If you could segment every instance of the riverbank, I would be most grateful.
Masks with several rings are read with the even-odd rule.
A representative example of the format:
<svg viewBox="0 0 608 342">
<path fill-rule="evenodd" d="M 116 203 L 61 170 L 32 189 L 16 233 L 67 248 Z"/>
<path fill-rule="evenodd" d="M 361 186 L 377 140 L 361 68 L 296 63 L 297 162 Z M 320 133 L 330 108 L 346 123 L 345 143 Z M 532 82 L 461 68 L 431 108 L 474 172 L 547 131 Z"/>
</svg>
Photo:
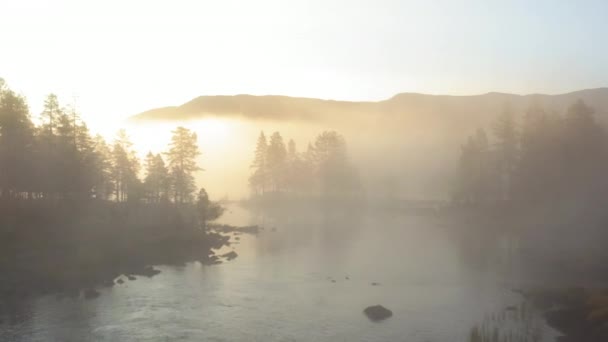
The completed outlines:
<svg viewBox="0 0 608 342">
<path fill-rule="evenodd" d="M 533 304 L 542 314 L 549 325 L 563 334 L 559 341 L 564 342 L 601 342 L 608 341 L 608 288 L 573 288 L 565 289 L 538 289 L 521 292 L 525 299 Z"/>
<path fill-rule="evenodd" d="M 84 204 L 70 205 L 63 203 L 27 203 L 9 208 L 3 207 L 1 211 L 11 213 L 1 220 L 0 261 L 0 298 L 18 299 L 41 294 L 56 294 L 60 296 L 81 296 L 85 298 L 95 298 L 97 288 L 111 286 L 118 282 L 142 276 L 150 277 L 160 272 L 152 266 L 159 265 L 173 265 L 196 261 L 206 264 L 220 263 L 220 257 L 215 255 L 214 250 L 228 244 L 229 237 L 219 233 L 201 229 L 192 208 L 148 204 L 128 205 L 97 201 L 92 201 Z"/>
</svg>

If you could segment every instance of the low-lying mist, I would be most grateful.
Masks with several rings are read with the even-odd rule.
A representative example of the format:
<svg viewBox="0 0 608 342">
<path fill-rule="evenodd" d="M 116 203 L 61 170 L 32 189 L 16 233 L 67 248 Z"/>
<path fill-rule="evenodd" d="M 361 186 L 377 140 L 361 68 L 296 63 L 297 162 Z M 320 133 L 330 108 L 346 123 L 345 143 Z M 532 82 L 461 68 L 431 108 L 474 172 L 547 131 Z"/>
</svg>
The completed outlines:
<svg viewBox="0 0 608 342">
<path fill-rule="evenodd" d="M 345 137 L 350 157 L 359 170 L 364 187 L 370 191 L 368 195 L 372 197 L 398 196 L 404 199 L 445 199 L 449 173 L 454 164 L 454 152 L 441 141 L 441 132 L 423 131 L 412 134 L 403 134 L 404 129 L 388 122 L 367 116 L 354 117 L 349 120 L 327 120 L 331 122 L 316 122 L 292 120 L 286 121 L 251 119 L 208 115 L 201 119 L 194 119 L 186 121 L 175 121 L 129 122 L 126 129 L 139 155 L 143 157 L 149 151 L 156 153 L 163 152 L 169 141 L 173 128 L 180 126 L 185 126 L 196 132 L 202 153 L 197 160 L 204 170 L 197 174 L 197 182 L 206 187 L 213 196 L 239 199 L 247 197 L 250 191 L 248 181 L 254 156 L 255 144 L 260 132 L 270 135 L 278 131 L 287 143 L 292 138 L 298 152 L 305 152 L 309 143 L 313 143 L 316 137 L 324 131 L 336 131 Z M 406 131 L 417 131 L 412 126 Z"/>
<path fill-rule="evenodd" d="M 594 89 L 559 95 L 529 95 L 525 96 L 495 93 L 475 96 L 438 96 L 418 94 L 400 94 L 381 102 L 352 102 L 273 96 L 202 96 L 180 106 L 161 108 L 136 115 L 128 123 L 128 130 L 138 150 L 144 154 L 148 149 L 161 150 L 169 138 L 171 129 L 181 124 L 197 131 L 202 151 L 200 161 L 205 171 L 196 176 L 215 195 L 241 199 L 249 194 L 248 179 L 257 137 L 262 130 L 269 136 L 274 132 L 279 132 L 286 142 L 293 138 L 299 152 L 304 152 L 317 135 L 324 131 L 336 131 L 345 137 L 350 157 L 358 170 L 369 199 L 391 197 L 419 200 L 425 199 L 446 200 L 454 196 L 458 160 L 461 146 L 476 129 L 491 127 L 495 119 L 508 107 L 520 123 L 531 103 L 540 103 L 549 112 L 562 113 L 578 99 L 582 99 L 595 110 L 598 123 L 608 123 L 606 89 Z"/>
</svg>

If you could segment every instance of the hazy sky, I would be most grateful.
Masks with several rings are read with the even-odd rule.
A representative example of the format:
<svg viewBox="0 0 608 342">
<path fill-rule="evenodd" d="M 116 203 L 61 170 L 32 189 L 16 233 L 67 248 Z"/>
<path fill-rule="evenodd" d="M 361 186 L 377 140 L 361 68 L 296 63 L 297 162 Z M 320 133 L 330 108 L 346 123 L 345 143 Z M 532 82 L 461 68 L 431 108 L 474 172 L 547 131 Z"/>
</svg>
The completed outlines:
<svg viewBox="0 0 608 342">
<path fill-rule="evenodd" d="M 536 92 L 555 93 L 608 85 L 608 1 L 484 1 L 294 0 L 134 1 L 120 0 L 86 1 L 0 0 L 0 76 L 30 100 L 33 113 L 37 115 L 44 95 L 54 91 L 67 102 L 75 96 L 86 119 L 105 120 L 120 118 L 154 107 L 179 104 L 201 94 L 277 94 L 338 99 L 369 100 L 385 99 L 399 92 L 471 94 L 493 91 L 524 93 Z"/>
</svg>

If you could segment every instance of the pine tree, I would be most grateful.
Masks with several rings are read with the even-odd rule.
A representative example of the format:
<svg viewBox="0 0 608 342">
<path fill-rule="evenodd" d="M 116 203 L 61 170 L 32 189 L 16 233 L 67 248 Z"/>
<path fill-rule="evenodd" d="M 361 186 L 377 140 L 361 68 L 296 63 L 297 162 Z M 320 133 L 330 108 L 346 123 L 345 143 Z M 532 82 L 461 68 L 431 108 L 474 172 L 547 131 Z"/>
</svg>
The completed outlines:
<svg viewBox="0 0 608 342">
<path fill-rule="evenodd" d="M 339 196 L 353 194 L 359 190 L 360 186 L 356 170 L 350 162 L 348 155 L 346 142 L 343 136 L 334 131 L 326 131 L 317 136 L 311 152 L 311 157 L 315 176 L 319 184 L 321 193 L 325 196 Z"/>
<path fill-rule="evenodd" d="M 293 193 L 297 190 L 298 184 L 298 179 L 300 171 L 300 159 L 297 150 L 295 142 L 293 139 L 290 139 L 288 143 L 287 157 L 286 164 L 287 162 L 286 171 L 286 187 L 289 192 Z"/>
<path fill-rule="evenodd" d="M 95 147 L 95 143 L 89 132 L 87 125 L 83 122 L 74 126 L 74 139 L 73 143 L 77 153 L 77 163 L 78 167 L 76 183 L 78 196 L 82 198 L 90 198 L 93 193 L 94 195 L 96 181 L 98 172 L 100 172 L 100 157 L 96 152 Z"/>
<path fill-rule="evenodd" d="M 497 158 L 497 164 L 501 198 L 504 200 L 510 200 L 512 196 L 513 181 L 515 168 L 517 164 L 518 152 L 518 143 L 517 130 L 513 113 L 508 103 L 494 124 L 493 130 L 496 140 L 496 145 L 495 150 Z"/>
<path fill-rule="evenodd" d="M 606 163 L 607 145 L 605 131 L 596 121 L 594 115 L 594 110 L 585 104 L 582 100 L 578 101 L 568 108 L 562 134 L 564 161 L 564 169 L 568 174 L 565 184 L 568 188 L 569 195 L 574 197 L 585 196 L 598 192 L 605 191 L 607 186 L 604 179 L 608 168 Z"/>
<path fill-rule="evenodd" d="M 212 221 L 220 217 L 224 213 L 224 208 L 217 203 L 211 202 L 208 195 L 207 191 L 202 187 L 199 191 L 196 204 L 200 222 L 201 228 L 205 230 L 207 229 L 207 222 Z"/>
<path fill-rule="evenodd" d="M 196 133 L 192 132 L 188 129 L 183 127 L 179 127 L 174 130 L 170 145 L 170 149 L 167 153 L 174 201 L 179 204 L 190 202 L 192 201 L 192 196 L 196 188 L 194 177 L 195 172 L 202 169 L 197 165 L 196 158 L 201 154 L 198 147 Z"/>
<path fill-rule="evenodd" d="M 112 152 L 112 176 L 115 189 L 115 197 L 118 202 L 123 202 L 128 200 L 130 194 L 133 201 L 138 194 L 139 180 L 137 177 L 139 170 L 139 161 L 136 156 L 135 152 L 132 148 L 132 143 L 124 130 L 120 130 L 113 145 Z"/>
<path fill-rule="evenodd" d="M 59 104 L 58 97 L 54 94 L 49 94 L 46 99 L 44 103 L 44 107 L 41 117 L 44 123 L 43 125 L 45 129 L 50 137 L 54 136 L 55 132 L 55 128 L 59 119 L 63 112 Z"/>
<path fill-rule="evenodd" d="M 266 188 L 268 175 L 267 164 L 267 154 L 268 146 L 266 137 L 263 131 L 259 135 L 254 155 L 254 159 L 251 165 L 253 172 L 249 179 L 249 183 L 252 190 L 255 195 L 263 195 L 267 189 Z"/>
<path fill-rule="evenodd" d="M 271 137 L 267 152 L 267 157 L 266 159 L 269 176 L 271 190 L 274 192 L 282 191 L 285 184 L 285 175 L 287 152 L 283 139 L 279 132 L 274 132 Z"/>
<path fill-rule="evenodd" d="M 515 183 L 515 195 L 519 201 L 535 201 L 547 198 L 548 194 L 555 191 L 560 187 L 554 187 L 559 184 L 558 178 L 561 171 L 561 164 L 558 147 L 559 126 L 557 121 L 549 116 L 539 102 L 532 102 L 526 111 L 523 120 L 520 138 L 520 157 L 518 162 Z M 547 168 L 553 169 L 551 173 L 546 172 Z"/>
<path fill-rule="evenodd" d="M 145 193 L 148 202 L 159 203 L 168 196 L 169 177 L 167 169 L 160 153 L 155 155 L 149 152 L 146 157 L 145 163 L 146 175 L 144 182 Z"/>
<path fill-rule="evenodd" d="M 31 121 L 28 107 L 23 97 L 17 95 L 12 91 L 6 87 L 4 81 L 0 80 L 0 197 L 13 197 L 23 193 L 30 194 L 34 191 L 33 187 L 35 178 L 33 161 L 34 127 Z"/>
<path fill-rule="evenodd" d="M 492 186 L 494 182 L 488 140 L 486 133 L 483 129 L 478 129 L 476 133 L 468 138 L 467 142 L 461 147 L 460 163 L 459 168 L 459 176 L 457 198 L 460 202 L 471 204 L 484 204 L 489 200 L 494 198 Z"/>
<path fill-rule="evenodd" d="M 112 174 L 113 170 L 112 165 L 112 152 L 105 140 L 101 135 L 97 135 L 94 139 L 93 144 L 93 148 L 95 155 L 95 164 L 93 178 L 93 191 L 95 198 L 106 200 L 110 198 L 114 190 L 112 179 Z"/>
</svg>

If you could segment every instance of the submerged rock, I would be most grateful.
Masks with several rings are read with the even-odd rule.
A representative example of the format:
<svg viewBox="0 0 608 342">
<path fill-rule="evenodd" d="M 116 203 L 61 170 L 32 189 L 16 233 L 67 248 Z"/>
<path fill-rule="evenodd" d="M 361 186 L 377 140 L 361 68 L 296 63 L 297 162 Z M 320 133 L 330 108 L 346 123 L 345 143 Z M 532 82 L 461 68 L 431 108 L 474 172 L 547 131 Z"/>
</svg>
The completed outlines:
<svg viewBox="0 0 608 342">
<path fill-rule="evenodd" d="M 370 306 L 364 309 L 364 313 L 370 320 L 375 322 L 383 320 L 392 316 L 392 311 L 380 305 L 376 305 L 374 306 Z"/>
<path fill-rule="evenodd" d="M 147 266 L 138 272 L 136 273 L 139 275 L 145 276 L 150 278 L 160 273 L 161 273 L 161 271 L 152 267 L 153 266 Z"/>
<path fill-rule="evenodd" d="M 102 283 L 102 285 L 108 287 L 112 287 L 114 284 L 113 280 L 110 278 L 105 280 Z"/>
<path fill-rule="evenodd" d="M 94 289 L 88 289 L 84 291 L 84 298 L 87 299 L 92 299 L 96 298 L 100 296 L 100 293 Z"/>
<path fill-rule="evenodd" d="M 136 277 L 131 275 L 127 275 L 128 280 L 132 281 L 136 280 Z"/>
<path fill-rule="evenodd" d="M 242 226 L 242 227 L 227 225 L 219 224 L 214 225 L 210 225 L 210 229 L 211 228 L 218 232 L 225 233 L 233 233 L 233 235 L 240 235 L 246 233 L 255 235 L 259 233 L 263 228 L 255 225 L 251 226 Z"/>
<path fill-rule="evenodd" d="M 116 280 L 116 283 L 119 284 L 123 284 L 124 282 L 125 281 L 121 278 L 120 278 Z"/>
<path fill-rule="evenodd" d="M 234 251 L 232 251 L 222 255 L 221 256 L 226 258 L 229 261 L 234 259 L 239 255 Z"/>
<path fill-rule="evenodd" d="M 370 284 L 373 286 L 379 286 L 380 284 L 381 283 L 373 282 Z"/>
<path fill-rule="evenodd" d="M 64 296 L 71 299 L 75 299 L 79 297 L 80 295 L 80 290 L 77 288 L 67 288 L 62 294 L 62 295 L 66 295 Z"/>
</svg>

